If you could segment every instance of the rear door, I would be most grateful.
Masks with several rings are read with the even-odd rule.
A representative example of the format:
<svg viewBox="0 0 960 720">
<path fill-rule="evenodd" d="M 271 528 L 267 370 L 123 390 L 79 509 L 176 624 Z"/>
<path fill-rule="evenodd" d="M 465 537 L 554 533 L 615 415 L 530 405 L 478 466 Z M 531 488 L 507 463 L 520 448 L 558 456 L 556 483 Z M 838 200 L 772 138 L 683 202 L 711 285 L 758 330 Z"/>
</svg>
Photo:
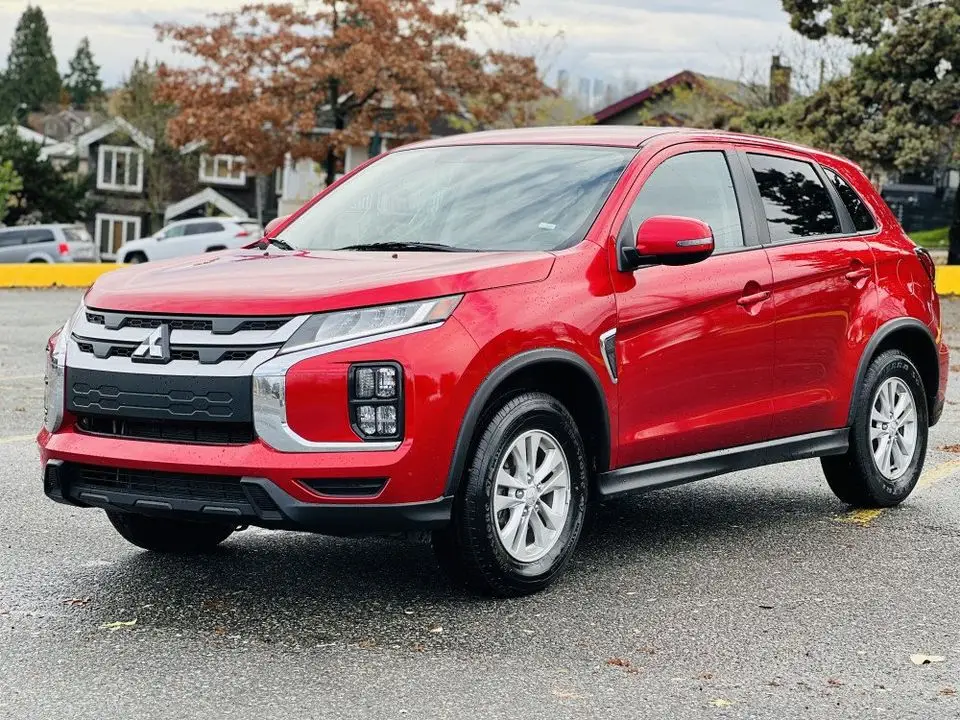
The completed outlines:
<svg viewBox="0 0 960 720">
<path fill-rule="evenodd" d="M 619 465 L 626 466 L 763 441 L 770 438 L 773 383 L 774 347 L 772 277 L 769 261 L 759 243 L 746 178 L 737 171 L 737 154 L 716 143 L 676 145 L 654 157 L 642 171 L 619 232 L 634 236 L 643 220 L 655 215 L 676 215 L 696 218 L 710 224 L 715 239 L 716 253 L 700 263 L 682 267 L 655 265 L 640 268 L 632 273 L 613 273 L 618 311 L 616 346 L 619 362 L 620 417 Z"/>
<path fill-rule="evenodd" d="M 0 263 L 18 263 L 26 261 L 26 249 L 24 244 L 25 236 L 24 231 L 18 230 L 9 230 L 11 231 L 0 232 Z"/>
<path fill-rule="evenodd" d="M 84 226 L 74 226 L 72 227 L 63 227 L 62 231 L 68 247 L 70 256 L 74 261 L 93 261 L 97 259 L 97 254 L 93 239 Z"/>
<path fill-rule="evenodd" d="M 849 391 L 858 363 L 854 356 L 874 330 L 875 274 L 873 254 L 866 240 L 857 233 L 850 216 L 820 165 L 804 154 L 750 148 L 741 153 L 741 161 L 754 181 L 762 239 L 772 264 L 776 333 L 775 391 L 773 426 L 777 438 L 845 427 L 849 408 Z"/>
</svg>

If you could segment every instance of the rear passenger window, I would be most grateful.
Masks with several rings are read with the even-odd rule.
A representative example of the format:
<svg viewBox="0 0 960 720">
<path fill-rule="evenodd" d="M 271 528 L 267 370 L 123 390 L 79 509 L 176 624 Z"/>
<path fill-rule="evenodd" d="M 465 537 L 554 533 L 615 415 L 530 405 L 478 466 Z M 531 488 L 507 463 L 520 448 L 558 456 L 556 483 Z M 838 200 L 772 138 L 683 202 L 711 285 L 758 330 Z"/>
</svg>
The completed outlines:
<svg viewBox="0 0 960 720">
<path fill-rule="evenodd" d="M 870 231 L 876 229 L 876 223 L 865 203 L 857 193 L 838 173 L 831 169 L 824 168 L 827 176 L 836 189 L 842 201 L 846 207 L 858 232 Z"/>
<path fill-rule="evenodd" d="M 223 230 L 222 224 L 218 222 L 203 222 L 201 223 L 187 225 L 185 230 L 184 235 L 192 235 L 219 232 Z"/>
<path fill-rule="evenodd" d="M 716 250 L 742 248 L 744 244 L 741 222 L 731 174 L 723 153 L 718 150 L 683 154 L 669 158 L 656 168 L 644 183 L 629 213 L 628 220 L 622 232 L 636 233 L 644 220 L 657 215 L 674 215 L 697 219 L 707 223 L 712 228 Z"/>
<path fill-rule="evenodd" d="M 54 233 L 50 230 L 28 230 L 26 233 L 26 237 L 25 242 L 28 244 L 34 244 L 54 241 Z"/>
<path fill-rule="evenodd" d="M 794 239 L 841 233 L 841 227 L 828 191 L 810 163 L 770 155 L 748 154 L 749 160 L 759 189 L 772 243 Z"/>
</svg>

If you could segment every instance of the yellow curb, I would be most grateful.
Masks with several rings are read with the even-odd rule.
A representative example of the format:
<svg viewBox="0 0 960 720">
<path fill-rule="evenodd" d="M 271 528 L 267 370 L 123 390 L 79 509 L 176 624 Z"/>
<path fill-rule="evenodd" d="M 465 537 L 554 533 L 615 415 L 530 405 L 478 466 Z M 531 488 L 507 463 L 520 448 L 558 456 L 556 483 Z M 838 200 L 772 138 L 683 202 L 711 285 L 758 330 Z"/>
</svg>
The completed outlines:
<svg viewBox="0 0 960 720">
<path fill-rule="evenodd" d="M 960 295 L 960 265 L 955 265 L 951 266 L 937 266 L 936 273 L 936 288 L 939 295 Z"/>
<path fill-rule="evenodd" d="M 27 264 L 0 264 L 0 288 L 37 288 L 62 287 L 83 288 L 88 287 L 97 279 L 104 274 L 124 266 L 113 263 L 65 263 L 59 264 L 37 263 Z"/>
</svg>

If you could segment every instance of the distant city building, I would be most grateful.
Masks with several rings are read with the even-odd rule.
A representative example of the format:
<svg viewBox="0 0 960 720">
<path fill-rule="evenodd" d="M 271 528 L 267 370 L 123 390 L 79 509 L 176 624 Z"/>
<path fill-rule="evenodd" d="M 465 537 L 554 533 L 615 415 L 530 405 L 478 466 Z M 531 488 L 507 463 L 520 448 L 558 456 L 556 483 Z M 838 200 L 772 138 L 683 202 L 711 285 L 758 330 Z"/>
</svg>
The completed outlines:
<svg viewBox="0 0 960 720">
<path fill-rule="evenodd" d="M 578 100 L 585 108 L 589 108 L 591 104 L 590 100 L 591 98 L 591 80 L 588 78 L 579 78 Z"/>
<path fill-rule="evenodd" d="M 604 81 L 598 78 L 593 80 L 593 91 L 590 104 L 591 108 L 598 107 L 602 104 L 604 99 L 605 85 Z"/>
<path fill-rule="evenodd" d="M 569 91 L 570 78 L 569 71 L 562 69 L 558 71 L 557 80 L 557 89 L 563 96 Z"/>
</svg>

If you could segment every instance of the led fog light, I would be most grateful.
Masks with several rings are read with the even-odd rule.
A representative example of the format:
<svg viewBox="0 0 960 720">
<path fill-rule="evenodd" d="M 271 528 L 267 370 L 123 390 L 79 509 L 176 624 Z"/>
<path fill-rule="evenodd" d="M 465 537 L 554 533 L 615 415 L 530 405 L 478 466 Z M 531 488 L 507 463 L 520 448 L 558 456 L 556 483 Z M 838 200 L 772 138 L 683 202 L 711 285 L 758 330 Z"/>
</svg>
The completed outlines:
<svg viewBox="0 0 960 720">
<path fill-rule="evenodd" d="M 395 362 L 384 361 L 358 364 L 350 367 L 348 371 L 349 409 L 352 425 L 357 435 L 363 439 L 372 441 L 395 440 L 402 438 L 403 376 L 401 367 Z"/>
</svg>

